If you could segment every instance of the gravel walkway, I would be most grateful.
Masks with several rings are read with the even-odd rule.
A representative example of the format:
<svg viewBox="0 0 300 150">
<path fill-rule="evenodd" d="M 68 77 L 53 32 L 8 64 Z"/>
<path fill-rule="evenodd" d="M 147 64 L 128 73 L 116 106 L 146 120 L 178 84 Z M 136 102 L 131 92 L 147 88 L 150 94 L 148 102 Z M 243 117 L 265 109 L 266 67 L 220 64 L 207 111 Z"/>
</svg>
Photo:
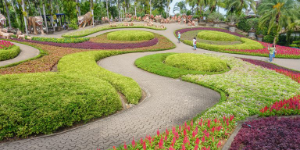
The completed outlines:
<svg viewBox="0 0 300 150">
<path fill-rule="evenodd" d="M 184 82 L 177 79 L 173 79 L 164 77 L 149 73 L 135 67 L 134 62 L 137 58 L 156 53 L 175 52 L 184 53 L 182 52 L 197 53 L 213 53 L 241 57 L 263 60 L 268 58 L 262 57 L 248 56 L 214 52 L 198 49 L 194 52 L 191 47 L 181 43 L 176 43 L 177 48 L 172 50 L 156 52 L 133 53 L 114 56 L 102 60 L 97 63 L 108 70 L 133 78 L 147 93 L 147 98 L 137 106 L 100 120 L 63 132 L 55 134 L 28 139 L 12 142 L 8 142 L 0 144 L 0 149 L 24 149 L 29 150 L 40 149 L 91 149 L 91 150 L 112 148 L 112 146 L 117 146 L 125 142 L 129 144 L 134 136 L 137 141 L 142 137 L 155 134 L 157 129 L 162 131 L 173 126 L 182 124 L 201 112 L 217 103 L 220 97 L 218 93 L 209 89 L 190 83 Z M 174 30 L 186 27 L 185 25 L 169 24 L 167 31 L 158 31 L 148 30 L 163 35 L 175 42 L 177 41 L 173 34 Z M 300 70 L 300 60 L 288 59 L 275 59 L 274 63 L 293 69 Z M 109 31 L 102 31 L 89 36 L 95 36 Z M 146 29 L 137 29 L 141 31 Z"/>
</svg>

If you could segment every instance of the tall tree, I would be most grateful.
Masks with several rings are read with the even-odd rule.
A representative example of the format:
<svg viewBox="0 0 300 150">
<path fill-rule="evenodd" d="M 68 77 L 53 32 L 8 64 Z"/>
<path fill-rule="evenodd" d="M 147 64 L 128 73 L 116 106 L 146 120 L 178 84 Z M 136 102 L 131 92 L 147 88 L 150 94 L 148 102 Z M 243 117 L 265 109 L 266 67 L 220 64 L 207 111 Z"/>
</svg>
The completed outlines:
<svg viewBox="0 0 300 150">
<path fill-rule="evenodd" d="M 276 28 L 276 34 L 273 41 L 273 44 L 276 44 L 276 41 L 282 29 L 283 28 L 287 29 L 292 23 L 296 22 L 299 18 L 299 10 L 298 10 L 296 1 L 292 0 L 265 0 L 259 5 L 258 12 L 261 16 L 259 22 L 259 27 L 261 28 L 265 26 L 269 27 L 268 28 L 268 33 L 270 33 L 272 29 Z"/>
<path fill-rule="evenodd" d="M 250 6 L 252 10 L 256 12 L 256 2 L 253 0 L 225 0 L 226 5 L 227 5 L 226 9 L 228 12 L 228 14 L 233 13 L 237 13 L 235 14 L 239 15 L 241 14 L 243 9 L 246 9 L 247 10 Z"/>
<path fill-rule="evenodd" d="M 93 28 L 94 26 L 94 9 L 93 0 L 90 0 L 90 9 L 92 14 L 92 18 Z"/>
<path fill-rule="evenodd" d="M 4 2 L 6 10 L 7 18 L 8 18 L 9 28 L 11 28 L 11 23 L 9 10 L 7 0 L 4 0 Z"/>
<path fill-rule="evenodd" d="M 25 27 L 26 35 L 28 35 L 27 23 L 26 16 L 27 14 L 25 10 L 25 5 L 24 0 L 22 0 L 22 12 L 24 20 Z"/>
<path fill-rule="evenodd" d="M 46 1 L 44 0 L 42 0 L 43 11 L 43 15 L 46 29 L 47 34 L 48 32 L 48 27 L 46 15 L 45 5 Z"/>
<path fill-rule="evenodd" d="M 17 28 L 20 28 L 20 24 L 18 16 L 17 11 L 14 4 L 14 0 L 11 0 L 12 7 L 15 14 L 15 16 L 17 24 Z"/>
<path fill-rule="evenodd" d="M 109 19 L 108 6 L 108 0 L 106 0 L 106 5 L 107 15 L 108 20 Z"/>
</svg>

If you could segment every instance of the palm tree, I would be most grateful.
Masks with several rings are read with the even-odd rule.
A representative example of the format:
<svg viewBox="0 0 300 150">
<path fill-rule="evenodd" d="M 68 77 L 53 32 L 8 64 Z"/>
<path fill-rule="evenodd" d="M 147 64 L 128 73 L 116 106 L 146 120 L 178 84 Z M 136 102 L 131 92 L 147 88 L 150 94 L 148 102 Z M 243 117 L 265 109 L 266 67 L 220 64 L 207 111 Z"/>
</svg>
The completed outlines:
<svg viewBox="0 0 300 150">
<path fill-rule="evenodd" d="M 45 0 L 42 0 L 43 12 L 44 19 L 45 23 L 46 31 L 48 34 L 48 28 L 46 16 L 45 3 L 46 3 Z"/>
<path fill-rule="evenodd" d="M 273 44 L 276 44 L 276 41 L 279 35 L 282 28 L 286 29 L 299 19 L 299 12 L 297 9 L 297 5 L 296 1 L 292 0 L 264 0 L 259 6 L 258 11 L 261 16 L 259 22 L 259 26 L 261 29 L 264 25 L 268 27 L 268 35 L 272 29 L 277 28 L 276 30 L 276 34 L 273 41 Z"/>
<path fill-rule="evenodd" d="M 20 24 L 18 16 L 17 11 L 14 4 L 14 0 L 11 0 L 12 7 L 14 12 L 15 12 L 15 16 L 17 24 L 18 29 L 20 26 Z"/>
<path fill-rule="evenodd" d="M 25 7 L 25 5 L 24 0 L 22 0 L 22 10 L 23 12 L 24 21 L 26 34 L 27 36 L 28 34 L 27 24 L 26 15 L 25 16 L 24 14 L 26 14 Z"/>
<path fill-rule="evenodd" d="M 92 15 L 92 21 L 94 27 L 94 11 L 93 0 L 90 0 L 90 8 Z"/>
<path fill-rule="evenodd" d="M 226 9 L 228 12 L 228 14 L 233 13 L 235 13 L 239 15 L 241 14 L 243 9 L 247 9 L 246 10 L 249 8 L 249 5 L 253 11 L 256 11 L 256 2 L 253 0 L 225 0 L 226 5 L 227 5 Z"/>
<path fill-rule="evenodd" d="M 181 13 L 185 13 L 186 9 L 185 2 L 183 1 L 179 1 L 181 2 L 177 2 L 174 6 L 173 12 L 175 14 L 174 12 L 177 11 L 179 11 Z"/>
<path fill-rule="evenodd" d="M 11 28 L 11 24 L 10 17 L 9 9 L 7 4 L 7 0 L 4 0 L 4 2 L 6 10 L 7 18 L 8 18 L 9 28 Z"/>
<path fill-rule="evenodd" d="M 108 6 L 108 0 L 106 0 L 106 4 L 107 14 L 107 18 L 109 19 Z"/>
</svg>

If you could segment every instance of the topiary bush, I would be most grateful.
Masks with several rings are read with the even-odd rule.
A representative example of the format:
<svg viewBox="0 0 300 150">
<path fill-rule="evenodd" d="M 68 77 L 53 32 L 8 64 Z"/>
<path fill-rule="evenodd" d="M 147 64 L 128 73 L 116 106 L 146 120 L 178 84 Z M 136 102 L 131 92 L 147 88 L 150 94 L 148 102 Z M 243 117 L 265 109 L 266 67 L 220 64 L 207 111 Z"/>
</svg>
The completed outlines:
<svg viewBox="0 0 300 150">
<path fill-rule="evenodd" d="M 207 40 L 218 41 L 239 41 L 240 39 L 241 38 L 234 35 L 222 32 L 215 31 L 211 31 L 205 30 L 207 31 L 202 31 L 197 34 L 197 37 L 201 39 Z"/>
<path fill-rule="evenodd" d="M 122 31 L 118 31 L 112 32 L 108 34 L 107 33 L 107 37 L 109 40 L 126 41 L 141 41 L 150 40 L 154 38 L 155 37 L 153 33 L 146 31 L 130 30 L 124 30 Z"/>
<path fill-rule="evenodd" d="M 165 63 L 169 65 L 183 69 L 200 71 L 205 72 L 218 72 L 227 71 L 229 70 L 227 65 L 225 61 L 221 60 L 218 58 L 205 55 L 201 54 L 193 54 L 187 53 L 183 53 L 181 54 L 177 54 L 169 56 L 166 58 Z"/>
<path fill-rule="evenodd" d="M 20 51 L 20 47 L 16 46 L 13 46 L 8 49 L 1 49 L 0 52 L 0 61 L 2 61 L 14 58 L 19 55 Z"/>
</svg>

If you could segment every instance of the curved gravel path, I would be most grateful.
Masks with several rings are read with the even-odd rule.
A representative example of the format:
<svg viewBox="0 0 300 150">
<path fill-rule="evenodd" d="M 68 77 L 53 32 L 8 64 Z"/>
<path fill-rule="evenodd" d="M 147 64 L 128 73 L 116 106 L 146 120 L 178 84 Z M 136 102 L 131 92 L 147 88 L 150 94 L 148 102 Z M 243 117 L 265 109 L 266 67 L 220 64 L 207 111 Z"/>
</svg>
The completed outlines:
<svg viewBox="0 0 300 150">
<path fill-rule="evenodd" d="M 38 55 L 39 55 L 40 51 L 37 49 L 33 47 L 27 45 L 21 44 L 14 42 L 12 42 L 14 45 L 19 46 L 21 51 L 20 50 L 20 54 L 16 57 L 15 58 L 3 61 L 0 61 L 0 67 L 3 66 L 9 65 L 15 63 L 26 60 L 30 59 Z"/>
<path fill-rule="evenodd" d="M 125 142 L 129 144 L 134 136 L 136 140 L 147 135 L 154 135 L 157 129 L 164 130 L 173 126 L 182 124 L 207 108 L 213 106 L 220 98 L 219 94 L 216 92 L 198 85 L 181 81 L 178 79 L 173 79 L 152 74 L 135 67 L 134 62 L 137 58 L 156 53 L 174 52 L 205 53 L 211 53 L 241 57 L 263 60 L 268 58 L 213 52 L 200 49 L 193 51 L 191 47 L 181 43 L 177 44 L 177 48 L 172 50 L 157 52 L 133 53 L 114 56 L 101 60 L 98 64 L 111 71 L 133 78 L 147 92 L 148 96 L 145 100 L 138 105 L 132 108 L 100 120 L 63 132 L 51 135 L 42 136 L 34 138 L 11 142 L 1 143 L 0 148 L 3 149 L 53 149 L 93 149 L 91 150 L 112 148 L 112 146 L 117 146 Z M 290 68 L 300 70 L 300 60 L 286 59 L 275 59 L 274 63 Z M 185 27 L 184 25 L 173 24 L 169 24 L 167 31 L 157 31 L 149 30 L 163 35 L 175 42 L 177 41 L 173 34 L 173 30 Z M 104 31 L 89 35 L 91 37 L 110 31 Z M 139 30 L 146 30 L 148 29 L 136 29 Z"/>
</svg>

